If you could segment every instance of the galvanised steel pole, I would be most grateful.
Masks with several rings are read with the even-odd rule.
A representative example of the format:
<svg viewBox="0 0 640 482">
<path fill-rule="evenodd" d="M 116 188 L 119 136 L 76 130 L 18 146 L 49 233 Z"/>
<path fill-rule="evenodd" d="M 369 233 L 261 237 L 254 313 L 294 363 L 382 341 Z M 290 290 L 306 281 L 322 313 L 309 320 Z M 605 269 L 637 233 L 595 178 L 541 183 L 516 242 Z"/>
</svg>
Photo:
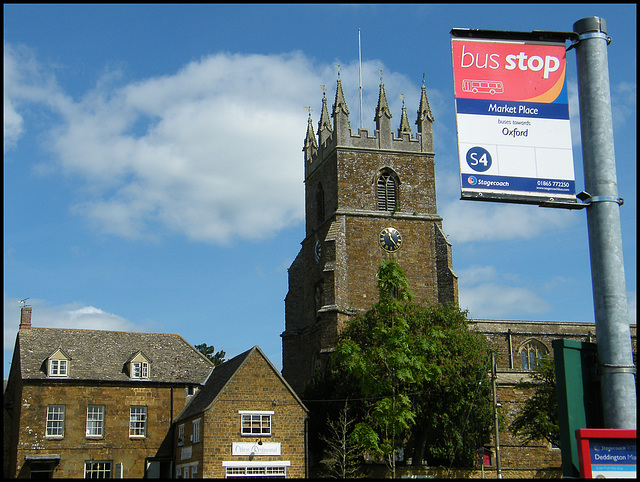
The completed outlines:
<svg viewBox="0 0 640 482">
<path fill-rule="evenodd" d="M 585 187 L 591 198 L 587 200 L 587 216 L 597 340 L 605 428 L 636 429 L 636 393 L 625 279 L 619 209 L 622 201 L 618 196 L 614 149 L 607 50 L 610 39 L 607 35 L 605 19 L 589 16 L 574 23 L 573 28 L 580 38 L 576 44 L 581 132 Z"/>
<path fill-rule="evenodd" d="M 497 374 L 497 369 L 495 357 L 495 352 L 491 351 L 492 377 L 493 406 L 495 422 L 495 449 L 496 471 L 496 477 L 502 479 L 500 445 L 500 437 L 499 420 L 497 396 L 496 384 Z"/>
</svg>

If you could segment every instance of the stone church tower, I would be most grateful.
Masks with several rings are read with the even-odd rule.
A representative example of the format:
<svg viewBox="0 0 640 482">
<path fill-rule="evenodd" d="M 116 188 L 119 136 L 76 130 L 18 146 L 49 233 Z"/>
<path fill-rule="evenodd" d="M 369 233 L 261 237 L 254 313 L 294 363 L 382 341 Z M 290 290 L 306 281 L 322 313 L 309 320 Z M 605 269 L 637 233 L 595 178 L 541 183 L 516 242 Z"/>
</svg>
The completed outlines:
<svg viewBox="0 0 640 482">
<path fill-rule="evenodd" d="M 338 335 L 349 318 L 365 310 L 378 301 L 376 274 L 381 261 L 392 258 L 404 269 L 417 302 L 458 303 L 457 277 L 452 269 L 451 246 L 442 230 L 442 218 L 437 214 L 434 169 L 433 120 L 424 85 L 417 114 L 417 130 L 413 136 L 404 105 L 397 134 L 392 132 L 391 117 L 383 84 L 381 84 L 375 117 L 376 129 L 372 137 L 366 129 L 358 129 L 357 135 L 353 135 L 340 78 L 338 78 L 335 98 L 330 117 L 325 96 L 322 101 L 322 109 L 316 137 L 310 114 L 304 147 L 305 179 L 306 235 L 299 253 L 289 269 L 289 290 L 285 300 L 285 330 L 283 334 L 283 376 L 298 393 L 316 372 L 323 368 L 327 354 L 334 349 Z"/>
</svg>

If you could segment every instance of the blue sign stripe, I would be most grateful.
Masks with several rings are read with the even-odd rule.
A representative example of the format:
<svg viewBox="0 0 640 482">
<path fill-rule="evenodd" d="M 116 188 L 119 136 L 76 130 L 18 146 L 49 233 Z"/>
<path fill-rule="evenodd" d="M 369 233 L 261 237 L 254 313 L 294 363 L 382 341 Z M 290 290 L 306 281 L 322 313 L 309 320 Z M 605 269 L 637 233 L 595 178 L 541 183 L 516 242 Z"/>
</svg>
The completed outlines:
<svg viewBox="0 0 640 482">
<path fill-rule="evenodd" d="M 575 180 L 547 179 L 530 178 L 518 177 L 494 176 L 475 174 L 461 174 L 461 184 L 463 189 L 500 191 L 522 191 L 531 193 L 550 194 L 560 194 L 571 195 L 575 194 Z"/>
<path fill-rule="evenodd" d="M 456 98 L 456 110 L 457 114 L 466 114 L 498 116 L 521 117 L 548 119 L 569 119 L 569 109 L 568 104 L 552 103 L 540 103 L 509 101 L 505 101 L 478 99 Z"/>
</svg>

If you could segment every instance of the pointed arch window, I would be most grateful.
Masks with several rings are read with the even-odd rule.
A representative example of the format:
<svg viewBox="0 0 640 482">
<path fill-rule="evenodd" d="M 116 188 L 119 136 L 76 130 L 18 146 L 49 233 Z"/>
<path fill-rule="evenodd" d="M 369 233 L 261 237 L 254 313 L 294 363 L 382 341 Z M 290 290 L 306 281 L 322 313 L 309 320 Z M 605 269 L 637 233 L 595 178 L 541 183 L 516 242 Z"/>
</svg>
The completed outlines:
<svg viewBox="0 0 640 482">
<path fill-rule="evenodd" d="M 533 370 L 540 364 L 541 360 L 548 355 L 548 349 L 540 342 L 534 339 L 530 339 L 521 345 L 518 349 L 518 353 L 521 363 L 521 368 L 524 370 Z"/>
<path fill-rule="evenodd" d="M 378 210 L 392 212 L 396 209 L 397 203 L 397 187 L 399 183 L 396 176 L 389 170 L 384 170 L 380 172 L 377 181 L 377 200 Z"/>
</svg>

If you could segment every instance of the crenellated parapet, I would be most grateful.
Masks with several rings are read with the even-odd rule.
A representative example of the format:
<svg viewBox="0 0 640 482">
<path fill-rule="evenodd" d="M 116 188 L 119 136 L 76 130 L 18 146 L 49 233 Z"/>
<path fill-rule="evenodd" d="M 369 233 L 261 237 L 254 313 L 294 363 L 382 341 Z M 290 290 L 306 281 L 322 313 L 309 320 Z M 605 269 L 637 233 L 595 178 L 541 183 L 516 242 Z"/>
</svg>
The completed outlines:
<svg viewBox="0 0 640 482">
<path fill-rule="evenodd" d="M 326 98 L 323 94 L 321 116 L 318 124 L 317 137 L 313 130 L 311 115 L 309 119 L 304 147 L 305 159 L 305 179 L 337 148 L 384 150 L 411 153 L 424 153 L 433 155 L 433 116 L 431 112 L 424 84 L 423 86 L 415 123 L 417 127 L 415 135 L 411 132 L 404 103 L 399 127 L 395 133 L 390 125 L 392 116 L 387 101 L 384 84 L 380 84 L 378 104 L 374 120 L 377 126 L 372 134 L 366 129 L 358 128 L 355 135 L 350 125 L 349 112 L 342 88 L 341 78 L 338 78 L 334 103 L 330 115 Z"/>
</svg>

